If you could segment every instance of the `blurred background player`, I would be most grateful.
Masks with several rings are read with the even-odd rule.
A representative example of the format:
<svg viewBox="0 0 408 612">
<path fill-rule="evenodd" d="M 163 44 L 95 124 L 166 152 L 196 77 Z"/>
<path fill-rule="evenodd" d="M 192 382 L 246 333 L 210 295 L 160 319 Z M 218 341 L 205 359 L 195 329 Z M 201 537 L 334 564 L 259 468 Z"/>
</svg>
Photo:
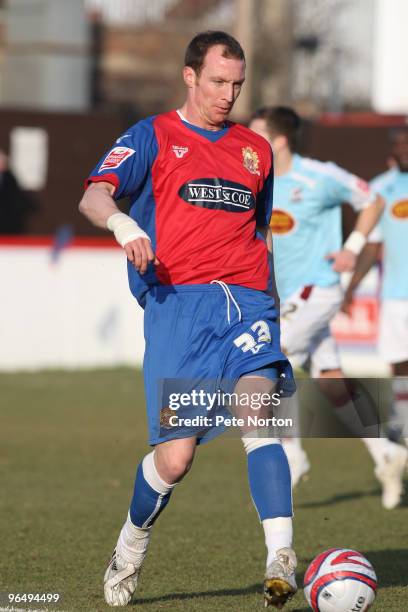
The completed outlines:
<svg viewBox="0 0 408 612">
<path fill-rule="evenodd" d="M 366 242 L 366 238 L 380 218 L 384 205 L 381 197 L 370 190 L 366 182 L 330 162 L 323 162 L 302 157 L 296 153 L 301 123 L 299 116 L 290 107 L 262 107 L 253 116 L 249 127 L 266 138 L 274 151 L 274 209 L 271 224 L 273 235 L 277 287 L 281 302 L 281 327 L 283 351 L 289 356 L 293 365 L 308 369 L 312 377 L 318 377 L 320 387 L 336 409 L 336 415 L 353 433 L 362 431 L 356 407 L 357 396 L 352 388 L 340 380 L 329 380 L 343 378 L 337 347 L 330 331 L 330 322 L 341 307 L 344 295 L 340 285 L 340 273 L 353 270 L 358 256 Z M 383 505 L 388 508 L 394 507 L 400 500 L 402 475 L 407 459 L 407 449 L 378 436 L 378 423 L 374 419 L 372 425 L 364 430 L 366 437 L 362 438 L 375 463 L 375 473 L 383 488 Z M 309 462 L 299 438 L 290 438 L 283 442 L 290 463 L 293 486 L 309 469 Z M 359 213 L 354 229 L 342 248 L 341 205 L 347 201 Z M 363 396 L 362 401 L 366 403 L 369 399 Z"/>
<path fill-rule="evenodd" d="M 97 226 L 111 229 L 127 254 L 130 288 L 145 310 L 146 349 L 144 367 L 150 443 L 155 448 L 139 464 L 129 512 L 105 575 L 104 591 L 107 604 L 116 606 L 128 604 L 136 588 L 140 569 L 147 551 L 152 526 L 168 502 L 175 485 L 182 480 L 192 464 L 197 445 L 219 434 L 210 426 L 184 431 L 167 425 L 168 403 L 161 406 L 157 391 L 161 382 L 169 379 L 190 380 L 229 378 L 258 391 L 270 391 L 278 374 L 278 364 L 282 364 L 290 376 L 290 366 L 280 349 L 276 310 L 267 289 L 270 281 L 269 251 L 272 243 L 269 226 L 272 209 L 272 152 L 267 142 L 245 127 L 226 122 L 245 78 L 245 57 L 239 43 L 226 33 L 210 31 L 197 35 L 187 47 L 183 74 L 187 92 L 186 101 L 181 109 L 145 119 L 132 126 L 95 168 L 88 180 L 90 184 L 80 205 L 81 211 Z M 280 607 L 296 592 L 295 574 L 296 558 L 292 548 L 292 510 L 290 473 L 287 458 L 278 439 L 244 435 L 243 442 L 248 458 L 248 474 L 252 498 L 263 525 L 268 552 L 264 587 L 265 604 Z M 120 212 L 114 201 L 126 194 L 133 199 L 130 216 Z"/>
<path fill-rule="evenodd" d="M 379 340 L 379 351 L 384 360 L 391 365 L 393 396 L 393 401 L 389 421 L 389 437 L 396 442 L 402 437 L 408 444 L 408 275 L 407 271 L 408 253 L 408 128 L 394 128 L 390 133 L 392 163 L 388 163 L 390 169 L 372 180 L 372 187 L 385 199 L 385 210 L 379 224 L 370 235 L 369 241 L 359 259 L 345 297 L 345 302 L 348 306 L 352 300 L 354 291 L 372 265 L 379 260 L 382 244 L 382 277 Z"/>
</svg>

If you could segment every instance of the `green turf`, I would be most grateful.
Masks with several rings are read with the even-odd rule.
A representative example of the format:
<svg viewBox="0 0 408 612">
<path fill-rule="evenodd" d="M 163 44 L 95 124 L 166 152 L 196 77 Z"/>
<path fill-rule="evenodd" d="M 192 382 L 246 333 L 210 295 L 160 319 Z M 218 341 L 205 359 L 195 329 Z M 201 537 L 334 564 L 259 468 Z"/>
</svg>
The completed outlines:
<svg viewBox="0 0 408 612">
<path fill-rule="evenodd" d="M 141 376 L 126 370 L 75 373 L 48 373 L 0 375 L 0 521 L 1 527 L 0 592 L 60 592 L 65 596 L 59 609 L 81 611 L 110 609 L 104 606 L 101 585 L 102 574 L 127 510 L 136 462 L 148 450 Z M 176 490 L 170 505 L 158 522 L 140 583 L 134 608 L 147 611 L 252 611 L 262 608 L 261 586 L 265 555 L 262 533 L 247 490 L 245 459 L 239 440 L 225 437 L 199 449 L 192 471 Z M 377 571 L 380 589 L 374 608 L 380 611 L 400 612 L 408 610 L 407 568 L 408 564 L 408 500 L 397 510 L 385 511 L 380 506 L 379 491 L 368 455 L 360 443 L 352 440 L 310 440 L 306 444 L 313 466 L 309 481 L 301 483 L 295 494 L 295 537 L 300 579 L 312 557 L 330 547 L 354 547 L 366 554 Z M 308 609 L 301 591 L 285 609 L 300 612 Z"/>
</svg>

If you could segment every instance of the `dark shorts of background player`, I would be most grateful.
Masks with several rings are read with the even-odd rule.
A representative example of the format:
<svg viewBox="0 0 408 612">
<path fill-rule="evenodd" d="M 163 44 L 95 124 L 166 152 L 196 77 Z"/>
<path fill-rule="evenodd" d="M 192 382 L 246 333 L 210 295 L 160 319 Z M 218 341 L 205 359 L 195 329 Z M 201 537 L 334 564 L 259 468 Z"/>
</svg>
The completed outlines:
<svg viewBox="0 0 408 612">
<path fill-rule="evenodd" d="M 196 436 L 199 443 L 203 443 L 222 433 L 225 428 L 212 426 L 176 427 L 169 425 L 169 417 L 175 412 L 169 408 L 169 393 L 189 393 L 193 388 L 215 393 L 223 384 L 223 390 L 231 393 L 239 377 L 252 372 L 262 370 L 262 375 L 284 383 L 283 388 L 285 394 L 291 395 L 295 387 L 291 366 L 280 348 L 280 331 L 273 299 L 264 292 L 236 285 L 221 286 L 217 283 L 200 285 L 156 286 L 147 293 L 144 324 L 146 345 L 144 360 L 144 376 L 150 444 L 155 445 L 168 440 Z M 211 416 L 206 407 L 184 409 L 174 414 Z M 217 406 L 217 410 L 225 412 L 225 408 Z M 225 381 L 229 381 L 229 388 L 225 388 Z"/>
</svg>

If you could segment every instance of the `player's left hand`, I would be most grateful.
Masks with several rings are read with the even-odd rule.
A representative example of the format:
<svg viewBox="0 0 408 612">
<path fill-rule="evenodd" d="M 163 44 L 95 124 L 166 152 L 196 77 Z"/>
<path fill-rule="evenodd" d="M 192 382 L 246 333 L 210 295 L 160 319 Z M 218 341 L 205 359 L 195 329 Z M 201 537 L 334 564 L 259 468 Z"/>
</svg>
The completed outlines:
<svg viewBox="0 0 408 612">
<path fill-rule="evenodd" d="M 332 265 L 332 269 L 336 272 L 340 273 L 353 271 L 356 265 L 357 257 L 353 252 L 345 249 L 339 251 L 330 253 L 326 255 L 325 259 L 333 262 Z"/>
</svg>

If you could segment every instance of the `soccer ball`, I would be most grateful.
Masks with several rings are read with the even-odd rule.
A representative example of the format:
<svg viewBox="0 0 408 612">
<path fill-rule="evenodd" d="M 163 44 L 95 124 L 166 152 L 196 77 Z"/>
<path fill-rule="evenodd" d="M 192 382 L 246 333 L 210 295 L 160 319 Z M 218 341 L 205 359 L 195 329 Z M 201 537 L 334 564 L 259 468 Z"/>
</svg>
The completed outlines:
<svg viewBox="0 0 408 612">
<path fill-rule="evenodd" d="M 304 592 L 307 602 L 315 612 L 364 612 L 368 610 L 374 601 L 377 584 L 376 574 L 370 562 L 360 553 L 354 550 L 332 548 L 320 554 L 311 562 L 304 576 Z"/>
</svg>

